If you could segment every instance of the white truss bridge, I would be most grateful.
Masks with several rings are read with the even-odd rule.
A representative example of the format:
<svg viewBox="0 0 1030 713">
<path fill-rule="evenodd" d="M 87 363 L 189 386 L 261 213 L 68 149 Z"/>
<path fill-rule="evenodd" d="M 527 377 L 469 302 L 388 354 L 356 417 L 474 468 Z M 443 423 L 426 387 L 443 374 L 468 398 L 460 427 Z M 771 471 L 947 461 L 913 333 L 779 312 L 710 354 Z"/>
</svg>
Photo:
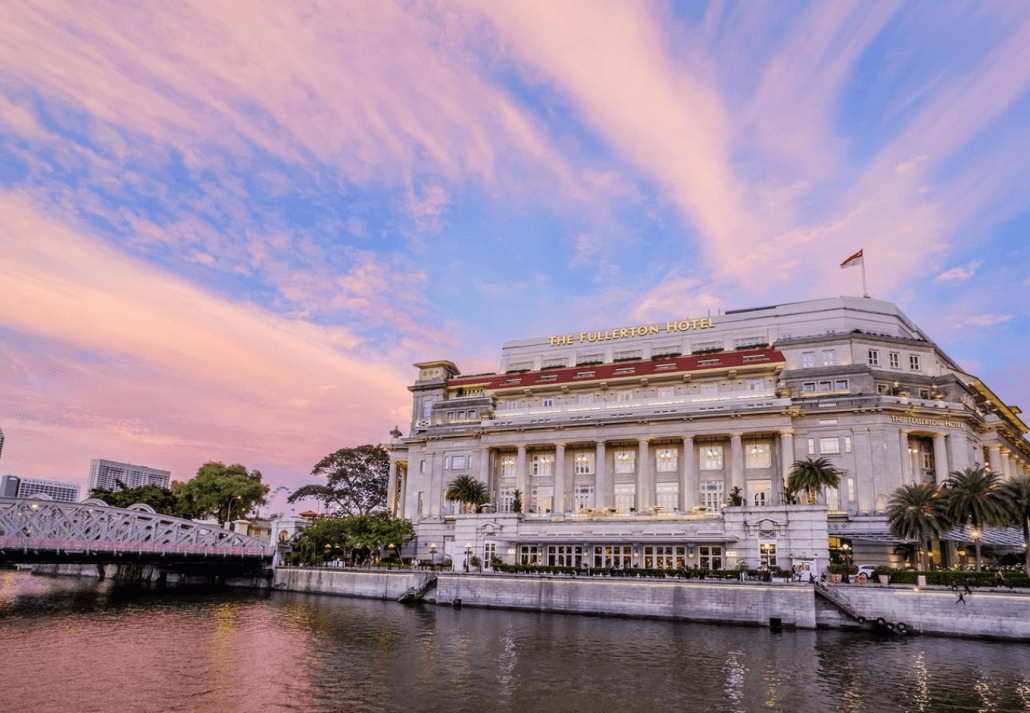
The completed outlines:
<svg viewBox="0 0 1030 713">
<path fill-rule="evenodd" d="M 115 508 L 89 502 L 73 503 L 34 499 L 0 498 L 0 561 L 122 561 L 126 559 L 155 560 L 167 558 L 197 560 L 212 557 L 271 561 L 276 549 L 262 541 L 211 525 L 154 513 L 147 505 L 136 505 L 127 509 Z"/>
</svg>

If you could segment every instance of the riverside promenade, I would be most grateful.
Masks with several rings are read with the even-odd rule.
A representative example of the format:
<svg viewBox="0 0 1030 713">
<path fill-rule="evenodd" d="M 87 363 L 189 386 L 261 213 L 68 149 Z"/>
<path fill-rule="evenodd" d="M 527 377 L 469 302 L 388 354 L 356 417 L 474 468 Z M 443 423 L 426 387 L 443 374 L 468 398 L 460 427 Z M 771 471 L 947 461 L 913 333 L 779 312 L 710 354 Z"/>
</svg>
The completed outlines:
<svg viewBox="0 0 1030 713">
<path fill-rule="evenodd" d="M 979 588 L 961 602 L 949 588 L 873 584 L 829 585 L 821 595 L 813 585 L 780 581 L 769 583 L 729 581 L 594 577 L 550 574 L 432 573 L 422 571 L 281 567 L 276 570 L 273 588 L 290 591 L 399 601 L 409 590 L 427 591 L 422 601 L 437 604 L 609 616 L 651 618 L 769 627 L 824 628 L 869 628 L 879 623 L 894 625 L 897 632 L 1014 640 L 1030 640 L 1030 591 L 988 588 Z"/>
</svg>

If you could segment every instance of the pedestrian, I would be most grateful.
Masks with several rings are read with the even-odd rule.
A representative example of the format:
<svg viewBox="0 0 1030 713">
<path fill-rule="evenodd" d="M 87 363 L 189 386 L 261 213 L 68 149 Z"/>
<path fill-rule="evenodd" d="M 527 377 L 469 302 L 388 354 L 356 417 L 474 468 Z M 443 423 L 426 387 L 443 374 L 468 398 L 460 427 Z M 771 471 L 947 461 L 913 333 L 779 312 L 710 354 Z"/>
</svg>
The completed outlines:
<svg viewBox="0 0 1030 713">
<path fill-rule="evenodd" d="M 965 597 L 964 592 L 957 592 L 957 597 L 956 604 L 961 602 L 964 605 L 966 605 Z"/>
<path fill-rule="evenodd" d="M 996 587 L 1000 588 L 1004 586 L 1005 584 L 1004 576 L 1002 570 L 999 568 L 996 572 L 995 578 L 996 580 Z"/>
<path fill-rule="evenodd" d="M 963 580 L 963 584 L 965 593 L 969 594 L 973 593 L 969 585 L 968 578 L 969 577 L 964 577 Z"/>
</svg>

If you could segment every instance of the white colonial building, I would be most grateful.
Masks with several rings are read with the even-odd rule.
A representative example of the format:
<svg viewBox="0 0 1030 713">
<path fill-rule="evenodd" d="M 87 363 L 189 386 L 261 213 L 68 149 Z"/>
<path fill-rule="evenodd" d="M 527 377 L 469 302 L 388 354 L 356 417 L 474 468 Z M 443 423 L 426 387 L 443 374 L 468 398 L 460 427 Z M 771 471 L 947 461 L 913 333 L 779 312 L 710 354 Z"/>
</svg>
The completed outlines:
<svg viewBox="0 0 1030 713">
<path fill-rule="evenodd" d="M 720 315 L 580 332 L 506 343 L 498 374 L 463 376 L 449 360 L 419 363 L 410 429 L 392 439 L 389 508 L 416 525 L 418 558 L 462 562 L 468 552 L 484 559 L 559 565 L 728 568 L 745 559 L 750 566 L 826 565 L 831 551 L 841 547 L 868 562 L 896 562 L 884 513 L 893 490 L 905 483 L 944 480 L 951 471 L 982 463 L 1007 477 L 1028 474 L 1030 451 L 1019 412 L 958 366 L 893 304 L 866 298 L 845 297 L 726 312 Z M 840 488 L 825 493 L 819 505 L 787 505 L 783 487 L 794 461 L 824 456 L 842 472 Z M 450 481 L 467 474 L 486 484 L 493 512 L 469 515 L 443 496 Z M 955 551 L 936 549 L 935 562 L 948 563 Z M 524 513 L 511 512 L 518 491 Z"/>
</svg>

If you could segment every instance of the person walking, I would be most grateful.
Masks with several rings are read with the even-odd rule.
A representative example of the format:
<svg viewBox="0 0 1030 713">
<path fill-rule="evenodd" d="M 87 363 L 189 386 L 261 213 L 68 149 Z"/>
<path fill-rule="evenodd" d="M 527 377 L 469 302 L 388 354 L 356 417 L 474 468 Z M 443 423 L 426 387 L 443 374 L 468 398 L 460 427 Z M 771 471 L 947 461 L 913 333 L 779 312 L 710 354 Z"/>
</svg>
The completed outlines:
<svg viewBox="0 0 1030 713">
<path fill-rule="evenodd" d="M 966 605 L 965 597 L 964 592 L 959 591 L 958 593 L 957 591 L 957 597 L 956 604 L 959 603 L 963 603 L 961 604 Z"/>
<path fill-rule="evenodd" d="M 996 572 L 995 578 L 996 582 L 996 587 L 1000 588 L 1004 586 L 1005 584 L 1004 576 L 1002 570 L 999 568 Z"/>
</svg>

